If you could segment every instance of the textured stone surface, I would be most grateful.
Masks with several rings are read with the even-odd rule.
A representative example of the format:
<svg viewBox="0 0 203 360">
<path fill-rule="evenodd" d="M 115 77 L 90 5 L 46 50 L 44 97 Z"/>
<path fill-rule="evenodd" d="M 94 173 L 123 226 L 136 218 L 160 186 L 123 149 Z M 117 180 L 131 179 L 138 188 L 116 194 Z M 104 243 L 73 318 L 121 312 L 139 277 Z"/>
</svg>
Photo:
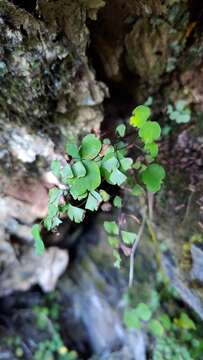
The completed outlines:
<svg viewBox="0 0 203 360">
<path fill-rule="evenodd" d="M 192 261 L 191 278 L 194 280 L 201 281 L 199 282 L 203 283 L 203 251 L 202 247 L 194 244 L 192 244 L 191 249 Z"/>
<path fill-rule="evenodd" d="M 99 13 L 99 21 L 92 25 L 92 47 L 98 58 L 102 67 L 106 77 L 112 82 L 118 84 L 122 84 L 131 95 L 139 102 L 147 98 L 149 92 L 156 93 L 161 88 L 165 81 L 177 66 L 181 68 L 186 67 L 186 63 L 193 62 L 192 57 L 192 51 L 197 49 L 197 40 L 196 45 L 188 42 L 188 38 L 196 31 L 196 23 L 190 22 L 190 12 L 189 3 L 183 0 L 173 1 L 168 0 L 163 2 L 155 1 L 116 1 L 110 0 L 104 8 Z M 189 43 L 191 56 L 186 60 L 188 48 Z M 167 87 L 173 86 L 173 79 L 169 85 L 167 82 Z M 151 84 L 151 87 L 145 85 L 145 83 Z M 115 14 L 112 19 L 111 13 Z M 200 46 L 198 51 L 201 53 Z"/>
<path fill-rule="evenodd" d="M 203 321 L 203 303 L 201 298 L 198 294 L 198 291 L 193 290 L 185 281 L 183 274 L 181 274 L 179 270 L 171 260 L 169 257 L 165 256 L 162 260 L 163 260 L 163 265 L 167 275 L 169 278 L 171 284 L 175 289 L 180 297 L 184 302 L 186 304 L 199 315 L 199 316 Z"/>
<path fill-rule="evenodd" d="M 172 39 L 170 39 L 170 32 L 172 32 L 172 28 L 168 24 L 168 23 L 160 20 L 157 24 L 150 23 L 148 19 L 140 19 L 134 26 L 132 30 L 126 37 L 126 60 L 128 67 L 131 72 L 139 75 L 143 79 L 148 82 L 152 82 L 160 78 L 166 69 L 167 61 L 169 54 L 169 49 L 170 43 Z"/>
<path fill-rule="evenodd" d="M 89 231 L 89 233 L 83 235 L 83 242 L 80 246 L 79 253 L 73 267 L 69 270 L 68 277 L 64 276 L 59 284 L 59 290 L 67 310 L 63 313 L 63 322 L 65 325 L 65 331 L 67 335 L 76 345 L 79 349 L 83 352 L 87 342 L 95 356 L 91 357 L 92 360 L 122 359 L 131 360 L 146 360 L 146 341 L 144 332 L 126 329 L 122 320 L 122 312 L 121 285 L 123 280 L 121 273 L 117 279 L 117 272 L 111 268 L 112 257 L 108 253 L 109 249 L 106 249 L 105 240 L 101 238 L 101 233 L 97 227 L 97 239 L 100 238 L 100 244 L 88 248 L 87 244 L 91 237 L 95 238 L 95 232 Z M 77 329 L 78 335 L 77 340 L 71 330 L 73 327 Z M 109 268 L 108 275 L 105 269 L 105 262 Z"/>
<path fill-rule="evenodd" d="M 24 10 L 16 8 L 5 0 L 0 5 L 1 48 L 0 46 L 1 60 L 0 67 L 1 85 L 0 98 L 1 120 L 21 125 L 26 125 L 32 129 L 40 129 L 55 136 L 60 135 L 60 123 L 64 130 L 68 128 L 69 122 L 74 121 L 75 133 L 80 132 L 81 128 L 88 129 L 95 123 L 95 116 L 89 117 L 87 125 L 84 118 L 82 122 L 77 121 L 77 114 L 81 107 L 96 107 L 103 102 L 104 94 L 104 87 L 95 81 L 94 76 L 89 69 L 86 63 L 85 52 L 88 36 L 86 25 L 86 16 L 85 7 L 81 8 L 79 3 L 66 1 L 43 3 L 42 10 L 39 3 L 40 21 Z M 61 13 L 61 6 L 65 7 L 65 12 Z M 98 125 L 102 118 L 100 113 Z"/>
<path fill-rule="evenodd" d="M 41 287 L 44 292 L 49 292 L 54 290 L 59 277 L 65 270 L 68 263 L 68 255 L 65 250 L 61 250 L 55 247 L 51 247 L 46 250 L 44 254 L 40 257 L 35 254 L 33 249 L 27 252 L 21 257 L 20 261 L 16 257 L 14 252 L 8 253 L 9 258 L 9 262 L 3 261 L 1 258 L 1 263 L 4 267 L 4 271 L 0 276 L 0 297 L 8 295 L 17 290 L 24 291 L 29 290 L 31 286 L 37 284 Z M 1 251 L 4 250 L 0 246 Z"/>
<path fill-rule="evenodd" d="M 89 10 L 94 19 L 99 8 L 105 4 L 99 3 L 93 5 L 90 1 L 86 2 L 65 0 L 55 1 L 38 1 L 36 8 L 33 2 L 10 1 L 2 0 L 0 4 L 0 151 L 0 211 L 2 215 L 0 221 L 0 234 L 1 258 L 5 267 L 5 279 L 2 284 L 1 295 L 7 292 L 22 289 L 26 290 L 34 283 L 38 282 L 35 271 L 35 262 L 30 255 L 30 249 L 33 245 L 31 230 L 32 223 L 45 216 L 47 212 L 48 188 L 57 182 L 48 172 L 51 160 L 62 157 L 63 147 L 69 137 L 84 134 L 94 128 L 98 129 L 103 118 L 102 103 L 107 91 L 106 86 L 96 80 L 93 70 L 89 68 L 86 56 L 86 49 L 89 37 L 89 33 L 86 24 Z M 30 263 L 25 284 L 21 283 L 22 277 L 22 269 L 19 260 L 24 262 L 25 268 Z M 41 285 L 45 289 L 52 289 L 55 284 L 55 279 L 52 286 Z M 13 265 L 8 267 L 7 261 L 11 261 Z M 50 251 L 45 256 L 48 260 Z M 8 254 L 13 254 L 9 260 Z M 14 237 L 15 245 L 11 242 Z M 38 260 L 41 265 L 43 260 Z"/>
</svg>

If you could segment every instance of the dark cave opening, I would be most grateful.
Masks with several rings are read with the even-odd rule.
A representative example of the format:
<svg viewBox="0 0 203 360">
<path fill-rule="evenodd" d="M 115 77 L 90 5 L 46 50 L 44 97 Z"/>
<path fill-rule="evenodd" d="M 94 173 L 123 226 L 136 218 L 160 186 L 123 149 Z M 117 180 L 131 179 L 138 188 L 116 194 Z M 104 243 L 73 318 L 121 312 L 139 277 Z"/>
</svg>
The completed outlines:
<svg viewBox="0 0 203 360">
<path fill-rule="evenodd" d="M 87 50 L 87 57 L 90 65 L 94 70 L 96 74 L 96 80 L 104 83 L 108 88 L 109 92 L 109 96 L 105 98 L 103 103 L 104 113 L 104 119 L 101 125 L 101 131 L 111 130 L 112 127 L 116 126 L 116 124 L 119 120 L 122 121 L 131 114 L 132 108 L 135 107 L 135 100 L 130 92 L 126 79 L 130 79 L 131 75 L 125 66 L 123 66 L 122 71 L 124 72 L 124 76 L 121 81 L 117 81 L 108 77 L 103 66 L 100 55 L 94 45 L 94 35 L 95 25 L 93 21 L 88 21 L 88 28 L 90 32 L 90 42 L 89 46 Z"/>
<path fill-rule="evenodd" d="M 37 2 L 37 0 L 28 0 L 30 1 L 24 0 L 10 0 L 10 2 L 11 2 L 18 7 L 21 8 L 34 15 L 36 14 Z"/>
</svg>

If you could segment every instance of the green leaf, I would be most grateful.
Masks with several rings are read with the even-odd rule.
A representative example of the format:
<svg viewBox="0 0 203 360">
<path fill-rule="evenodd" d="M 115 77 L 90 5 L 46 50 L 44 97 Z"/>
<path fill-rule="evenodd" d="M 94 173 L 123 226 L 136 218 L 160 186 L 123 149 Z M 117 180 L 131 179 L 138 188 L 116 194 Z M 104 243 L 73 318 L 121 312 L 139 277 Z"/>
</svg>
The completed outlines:
<svg viewBox="0 0 203 360">
<path fill-rule="evenodd" d="M 115 169 L 119 167 L 119 163 L 116 157 L 114 156 L 112 157 L 107 160 L 102 162 L 102 164 L 103 168 L 110 172 Z"/>
<path fill-rule="evenodd" d="M 75 183 L 77 178 L 73 177 L 74 178 L 68 178 L 67 177 L 66 182 L 69 186 L 70 187 Z"/>
<path fill-rule="evenodd" d="M 173 120 L 175 120 L 177 124 L 186 123 L 188 123 L 191 119 L 191 113 L 189 109 L 186 109 L 180 112 L 179 111 L 175 111 L 170 115 L 170 119 Z"/>
<path fill-rule="evenodd" d="M 61 204 L 59 205 L 59 209 L 61 213 L 67 213 L 68 207 L 69 204 L 67 203 L 65 204 Z"/>
<path fill-rule="evenodd" d="M 83 138 L 81 146 L 81 155 L 83 159 L 85 159 L 90 160 L 95 158 L 99 153 L 101 149 L 102 145 L 100 140 L 93 134 L 89 134 Z"/>
<path fill-rule="evenodd" d="M 142 139 L 145 144 L 150 144 L 152 143 L 160 137 L 161 133 L 161 129 L 159 124 L 157 123 L 159 122 L 152 121 L 148 121 L 140 128 L 139 133 L 140 138 Z"/>
<path fill-rule="evenodd" d="M 162 129 L 162 135 L 164 136 L 168 136 L 172 129 L 170 125 L 165 125 Z"/>
<path fill-rule="evenodd" d="M 150 302 L 149 304 L 150 308 L 153 312 L 157 310 L 160 306 L 160 298 L 159 294 L 160 295 L 158 291 L 155 290 L 151 290 L 150 297 Z"/>
<path fill-rule="evenodd" d="M 76 178 L 70 188 L 70 193 L 75 200 L 77 199 L 77 200 L 86 193 L 88 189 L 87 188 L 87 184 L 84 178 Z"/>
<path fill-rule="evenodd" d="M 181 112 L 182 111 L 187 107 L 187 101 L 183 100 L 179 99 L 181 100 L 177 100 L 175 104 L 177 110 Z"/>
<path fill-rule="evenodd" d="M 69 184 L 69 179 L 73 178 L 74 176 L 70 165 L 68 164 L 66 164 L 61 171 L 61 179 L 64 184 Z"/>
<path fill-rule="evenodd" d="M 191 118 L 191 114 L 186 112 L 186 111 L 183 113 L 179 114 L 177 118 L 176 117 L 176 122 L 179 124 L 183 123 L 187 123 L 190 122 Z"/>
<path fill-rule="evenodd" d="M 97 201 L 101 202 L 102 200 L 102 198 L 99 192 L 95 191 L 92 191 L 91 193 Z"/>
<path fill-rule="evenodd" d="M 102 178 L 106 180 L 108 183 L 112 185 L 112 181 L 111 183 L 110 178 L 111 173 L 102 167 L 99 169 L 101 170 L 101 174 Z"/>
<path fill-rule="evenodd" d="M 162 183 L 165 177 L 165 171 L 163 167 L 158 164 L 153 163 L 155 164 L 150 164 L 147 168 L 147 169 L 142 172 L 141 173 L 141 178 L 143 182 L 146 186 L 148 191 L 155 193 L 155 192 L 159 191 Z"/>
<path fill-rule="evenodd" d="M 103 144 L 108 145 L 112 144 L 111 143 L 110 139 L 108 138 L 104 138 L 103 140 Z"/>
<path fill-rule="evenodd" d="M 116 196 L 113 201 L 113 205 L 118 208 L 121 208 L 122 206 L 122 200 L 120 196 Z"/>
<path fill-rule="evenodd" d="M 114 262 L 114 266 L 119 269 L 120 269 L 121 259 L 120 255 L 118 251 L 114 249 L 113 251 L 113 255 L 115 259 Z"/>
<path fill-rule="evenodd" d="M 100 191 L 99 191 L 102 198 L 104 202 L 105 202 L 109 201 L 110 197 L 110 196 L 106 191 L 101 189 Z"/>
<path fill-rule="evenodd" d="M 132 194 L 135 196 L 139 196 L 144 194 L 144 189 L 138 184 L 136 184 L 132 189 Z"/>
<path fill-rule="evenodd" d="M 107 233 L 111 235 L 117 235 L 119 234 L 119 230 L 118 226 L 115 221 L 105 221 L 104 224 L 104 228 Z"/>
<path fill-rule="evenodd" d="M 167 114 L 169 114 L 173 113 L 174 109 L 172 105 L 170 103 L 167 107 Z"/>
<path fill-rule="evenodd" d="M 60 171 L 61 165 L 59 161 L 57 160 L 53 160 L 51 163 L 51 170 L 53 174 L 57 177 L 61 176 L 60 175 Z"/>
<path fill-rule="evenodd" d="M 119 159 L 124 157 L 127 153 L 127 144 L 121 141 L 117 143 L 116 146 L 116 150 L 117 148 L 116 152 Z"/>
<path fill-rule="evenodd" d="M 150 144 L 146 144 L 144 148 L 144 150 L 148 152 L 151 156 L 153 158 L 155 158 L 158 154 L 158 145 L 156 143 L 152 143 Z"/>
<path fill-rule="evenodd" d="M 142 165 L 140 161 L 136 161 L 133 165 L 133 168 L 137 170 L 140 169 L 141 165 Z"/>
<path fill-rule="evenodd" d="M 31 232 L 33 237 L 35 241 L 35 250 L 37 255 L 40 256 L 44 253 L 45 249 L 43 241 L 41 237 L 40 231 L 41 231 L 40 225 L 38 224 L 34 224 L 32 227 L 32 228 Z"/>
<path fill-rule="evenodd" d="M 145 102 L 144 105 L 149 106 L 151 106 L 153 103 L 153 97 L 151 96 L 149 96 Z"/>
<path fill-rule="evenodd" d="M 75 176 L 79 178 L 82 177 L 84 177 L 86 174 L 86 170 L 82 162 L 81 161 L 77 161 L 79 162 L 74 163 L 72 167 L 72 169 L 74 173 Z"/>
<path fill-rule="evenodd" d="M 87 192 L 83 194 L 79 196 L 78 196 L 77 200 L 79 200 L 79 201 L 83 199 L 87 198 L 88 194 L 88 192 Z"/>
<path fill-rule="evenodd" d="M 192 319 L 189 318 L 187 314 L 182 312 L 179 319 L 175 319 L 175 321 L 174 321 L 178 327 L 179 327 L 186 330 L 195 330 L 196 328 L 196 326 Z"/>
<path fill-rule="evenodd" d="M 76 143 L 70 143 L 72 142 L 66 144 L 66 150 L 67 154 L 74 158 L 80 159 L 80 156 L 78 147 Z"/>
<path fill-rule="evenodd" d="M 119 239 L 117 237 L 109 236 L 108 236 L 107 240 L 110 246 L 114 248 L 118 248 L 119 246 Z"/>
<path fill-rule="evenodd" d="M 190 121 L 191 119 L 191 111 L 189 107 L 187 107 L 187 101 L 183 100 L 177 100 L 175 104 L 175 108 L 169 104 L 167 108 L 167 113 L 169 114 L 169 118 L 172 120 L 173 120 L 178 124 L 182 123 L 186 123 Z"/>
<path fill-rule="evenodd" d="M 71 220 L 77 223 L 79 223 L 83 221 L 85 214 L 85 210 L 82 209 L 78 207 L 76 207 L 70 204 L 68 204 L 68 211 L 67 209 L 68 216 L 70 219 Z"/>
<path fill-rule="evenodd" d="M 126 171 L 130 169 L 132 166 L 133 162 L 134 161 L 130 158 L 125 157 L 121 159 L 120 162 L 122 169 L 122 170 Z"/>
<path fill-rule="evenodd" d="M 133 115 L 130 119 L 130 124 L 135 127 L 141 128 L 146 122 L 149 118 L 151 114 L 151 111 L 149 107 L 144 105 L 140 105 L 133 110 Z"/>
<path fill-rule="evenodd" d="M 112 183 L 112 184 L 120 186 L 121 184 L 125 182 L 127 178 L 122 172 L 117 169 L 114 169 L 109 178 L 109 179 Z"/>
<path fill-rule="evenodd" d="M 114 148 L 110 149 L 112 147 L 108 148 L 102 160 L 102 164 L 106 162 L 108 160 L 114 157 L 115 157 L 115 155 Z"/>
<path fill-rule="evenodd" d="M 59 226 L 62 222 L 58 217 L 54 217 L 52 220 L 52 228 L 55 228 Z"/>
<path fill-rule="evenodd" d="M 126 129 L 126 125 L 125 124 L 121 124 L 116 127 L 116 132 L 120 137 L 124 137 L 125 135 Z"/>
<path fill-rule="evenodd" d="M 174 110 L 170 115 L 170 118 L 171 120 L 175 120 L 176 121 L 179 116 L 180 112 L 179 114 L 179 111 Z"/>
<path fill-rule="evenodd" d="M 123 320 L 126 327 L 130 329 L 137 329 L 137 330 L 141 328 L 141 324 L 137 316 L 136 311 L 135 309 L 127 309 L 124 311 L 124 315 Z"/>
<path fill-rule="evenodd" d="M 106 150 L 104 158 L 105 160 L 105 156 L 106 156 L 111 153 L 114 153 L 115 151 L 114 147 L 111 145 L 106 149 Z"/>
<path fill-rule="evenodd" d="M 139 303 L 135 310 L 136 310 L 137 317 L 141 320 L 145 321 L 149 321 L 152 315 L 152 313 L 148 305 L 144 303 Z"/>
<path fill-rule="evenodd" d="M 60 199 L 63 193 L 63 191 L 62 190 L 55 187 L 53 187 L 53 188 L 49 190 L 49 203 L 54 205 L 57 206 L 58 206 Z"/>
<path fill-rule="evenodd" d="M 127 245 L 132 245 L 136 239 L 137 238 L 137 234 L 135 233 L 123 231 L 121 231 L 122 238 L 123 242 Z"/>
<path fill-rule="evenodd" d="M 159 318 L 160 321 L 165 330 L 168 331 L 171 329 L 172 324 L 170 319 L 168 315 L 166 314 L 162 314 Z"/>
<path fill-rule="evenodd" d="M 49 202 L 48 207 L 48 216 L 53 217 L 57 215 L 58 213 L 58 206 L 56 206 L 51 203 L 51 205 Z"/>
<path fill-rule="evenodd" d="M 88 191 L 92 191 L 99 187 L 99 186 L 101 182 L 100 170 L 97 164 L 93 161 L 84 160 L 83 162 L 86 169 L 86 176 L 80 180 L 82 180 L 85 181 L 86 185 Z"/>
<path fill-rule="evenodd" d="M 99 209 L 98 208 L 102 200 L 102 198 L 98 192 L 94 191 L 89 193 L 85 207 L 87 209 L 91 211 L 95 211 Z"/>
<path fill-rule="evenodd" d="M 74 199 L 78 199 L 78 197 L 82 195 L 88 191 L 92 191 L 98 188 L 101 182 L 101 179 L 100 170 L 98 166 L 94 161 L 84 160 L 83 163 L 85 167 L 86 171 L 86 176 L 79 178 L 76 179 L 70 189 L 70 192 Z"/>
<path fill-rule="evenodd" d="M 164 329 L 162 325 L 158 320 L 154 319 L 150 320 L 150 321 L 148 325 L 149 330 L 152 334 L 153 335 L 156 337 L 162 337 L 164 334 Z"/>
<path fill-rule="evenodd" d="M 61 222 L 61 221 L 58 217 L 58 211 L 59 213 L 58 205 L 53 204 L 55 203 L 50 203 L 49 201 L 48 208 L 48 212 L 47 217 L 43 220 L 44 225 L 48 231 L 49 231 L 58 226 Z"/>
<path fill-rule="evenodd" d="M 53 218 L 48 216 L 44 218 L 43 223 L 45 228 L 49 231 L 52 229 L 52 220 Z"/>
</svg>

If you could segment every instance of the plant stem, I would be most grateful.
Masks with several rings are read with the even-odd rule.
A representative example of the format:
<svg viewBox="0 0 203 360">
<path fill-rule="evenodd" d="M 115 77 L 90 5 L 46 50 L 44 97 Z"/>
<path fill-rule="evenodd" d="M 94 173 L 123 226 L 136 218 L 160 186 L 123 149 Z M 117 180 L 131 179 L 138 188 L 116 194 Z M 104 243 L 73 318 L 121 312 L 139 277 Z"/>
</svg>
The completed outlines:
<svg viewBox="0 0 203 360">
<path fill-rule="evenodd" d="M 150 222 L 154 221 L 153 220 L 153 212 L 154 198 L 154 194 L 148 191 L 147 194 L 148 201 L 149 217 Z"/>
<path fill-rule="evenodd" d="M 132 247 L 130 258 L 130 262 L 129 279 L 129 288 L 131 288 L 133 284 L 134 272 L 134 263 L 135 253 L 141 239 L 144 229 L 146 221 L 147 215 L 146 209 L 145 209 L 142 222 L 140 227 L 139 230 L 138 235 Z"/>
<path fill-rule="evenodd" d="M 182 223 L 185 223 L 189 215 L 191 207 L 193 197 L 194 193 L 195 192 L 191 192 L 191 194 L 189 196 L 186 209 L 184 217 L 182 221 Z"/>
</svg>

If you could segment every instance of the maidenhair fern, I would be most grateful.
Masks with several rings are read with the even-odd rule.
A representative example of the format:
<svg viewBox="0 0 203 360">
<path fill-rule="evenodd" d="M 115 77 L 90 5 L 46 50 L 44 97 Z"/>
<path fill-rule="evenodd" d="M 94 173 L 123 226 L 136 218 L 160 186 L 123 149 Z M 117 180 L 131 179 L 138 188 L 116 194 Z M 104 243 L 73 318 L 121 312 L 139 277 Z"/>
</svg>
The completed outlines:
<svg viewBox="0 0 203 360">
<path fill-rule="evenodd" d="M 116 186 L 124 189 L 126 185 L 130 190 L 132 195 L 141 196 L 147 192 L 155 193 L 160 190 L 161 185 L 165 177 L 165 172 L 162 166 L 154 162 L 158 154 L 158 145 L 156 141 L 160 138 L 161 132 L 160 125 L 156 122 L 151 120 L 151 111 L 149 107 L 144 105 L 140 105 L 133 110 L 129 124 L 136 129 L 135 135 L 125 124 L 121 123 L 115 129 L 116 140 L 113 144 L 110 139 L 106 138 L 102 139 L 92 133 L 87 135 L 82 139 L 81 144 L 72 141 L 68 142 L 65 148 L 66 156 L 66 165 L 55 159 L 51 165 L 51 171 L 58 179 L 58 183 L 64 186 L 54 187 L 49 191 L 48 213 L 41 225 L 33 225 L 32 234 L 35 240 L 36 249 L 38 254 L 44 253 L 44 245 L 40 233 L 41 226 L 44 226 L 48 231 L 52 231 L 59 226 L 64 218 L 68 218 L 75 223 L 79 223 L 83 221 L 88 211 L 98 211 L 101 204 L 112 202 L 110 203 L 117 208 L 122 208 L 122 198 L 118 196 L 111 197 L 111 190 L 106 191 L 106 184 L 110 184 L 109 189 Z M 108 235 L 108 243 L 112 246 L 115 259 L 115 265 L 120 266 L 121 259 L 119 254 L 120 240 L 127 248 L 133 246 L 137 240 L 137 234 L 129 232 L 122 228 L 114 221 L 105 221 L 104 227 Z M 129 150 L 131 151 L 132 157 L 129 156 Z"/>
</svg>

